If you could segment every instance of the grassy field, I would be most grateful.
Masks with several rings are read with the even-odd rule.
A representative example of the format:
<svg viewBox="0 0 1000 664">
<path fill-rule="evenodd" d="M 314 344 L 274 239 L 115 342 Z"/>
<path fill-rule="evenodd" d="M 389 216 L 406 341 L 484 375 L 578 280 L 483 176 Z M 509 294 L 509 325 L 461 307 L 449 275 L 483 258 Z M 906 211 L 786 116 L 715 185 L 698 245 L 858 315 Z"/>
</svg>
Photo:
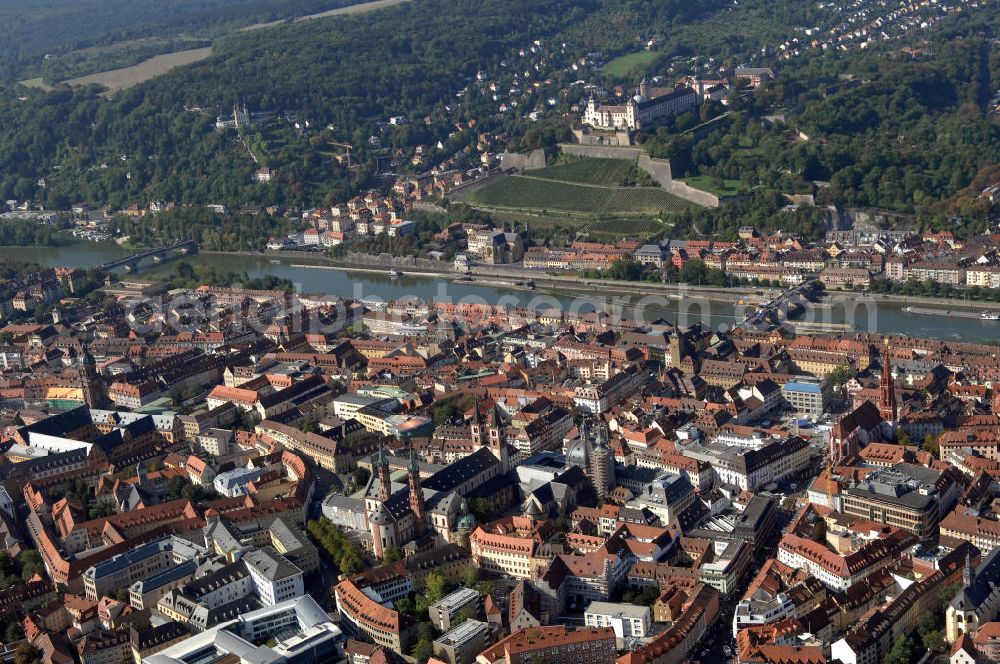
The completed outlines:
<svg viewBox="0 0 1000 664">
<path fill-rule="evenodd" d="M 510 176 L 501 179 L 471 194 L 465 201 L 473 205 L 494 209 L 571 212 L 601 216 L 655 215 L 681 210 L 690 206 L 687 202 L 661 189 L 652 187 L 635 188 L 598 186 L 568 183 L 526 176 Z"/>
<path fill-rule="evenodd" d="M 65 80 L 84 77 L 91 74 L 116 70 L 139 64 L 157 56 L 211 46 L 211 41 L 183 35 L 160 37 L 145 37 L 120 41 L 100 46 L 89 46 L 53 56 L 45 61 L 44 67 L 45 77 L 50 80 Z"/>
<path fill-rule="evenodd" d="M 744 157 L 760 157 L 764 156 L 763 150 L 759 146 L 755 146 L 753 140 L 747 137 L 741 137 L 739 141 L 738 146 L 734 152 L 737 156 Z"/>
<path fill-rule="evenodd" d="M 627 54 L 614 59 L 603 66 L 602 70 L 607 76 L 618 78 L 623 78 L 629 74 L 637 67 L 648 65 L 658 57 L 656 53 L 648 51 L 642 51 L 634 53 Z"/>
<path fill-rule="evenodd" d="M 72 86 L 83 86 L 91 84 L 101 85 L 107 89 L 105 94 L 110 95 L 116 92 L 139 84 L 163 74 L 176 67 L 194 63 L 207 58 L 212 54 L 212 47 L 205 47 L 156 56 L 132 66 L 70 79 L 65 82 Z"/>
<path fill-rule="evenodd" d="M 26 87 L 38 89 L 45 91 L 49 91 L 53 90 L 52 86 L 45 83 L 41 77 L 40 77 L 19 81 L 19 84 Z"/>
<path fill-rule="evenodd" d="M 336 16 L 357 14 L 384 8 L 391 7 L 411 0 L 371 0 L 371 1 L 348 6 L 308 15 L 296 17 L 292 22 L 299 22 Z M 286 20 L 280 20 L 264 23 L 260 23 L 242 28 L 243 32 L 279 26 L 290 22 Z"/>
<path fill-rule="evenodd" d="M 566 163 L 528 172 L 531 177 L 588 184 L 608 186 L 618 186 L 635 179 L 636 161 L 630 160 L 587 158 L 580 158 Z"/>
<path fill-rule="evenodd" d="M 159 76 L 177 67 L 195 63 L 211 56 L 213 48 L 206 47 L 178 51 L 155 56 L 144 60 L 132 66 L 115 69 L 69 79 L 64 82 L 72 86 L 81 86 L 96 84 L 106 88 L 105 96 L 110 96 L 120 90 L 129 88 Z M 298 22 L 344 15 L 358 14 L 403 4 L 412 0 L 371 0 L 356 4 L 298 17 L 290 21 L 284 20 L 256 24 L 244 27 L 241 31 L 250 31 L 279 26 L 291 22 Z M 29 85 L 32 81 L 25 81 L 24 85 Z"/>
<path fill-rule="evenodd" d="M 721 197 L 737 195 L 741 184 L 740 180 L 723 180 L 721 186 L 719 182 L 708 176 L 701 175 L 694 177 L 684 178 L 683 181 L 691 187 L 705 191 Z"/>
</svg>

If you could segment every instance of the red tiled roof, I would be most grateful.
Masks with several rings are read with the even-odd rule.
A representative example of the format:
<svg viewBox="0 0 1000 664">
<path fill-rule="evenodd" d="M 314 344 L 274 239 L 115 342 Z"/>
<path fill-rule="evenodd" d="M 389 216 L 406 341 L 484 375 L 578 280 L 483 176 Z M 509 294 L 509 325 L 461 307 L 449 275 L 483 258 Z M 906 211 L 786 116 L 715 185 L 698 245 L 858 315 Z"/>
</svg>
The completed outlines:
<svg viewBox="0 0 1000 664">
<path fill-rule="evenodd" d="M 401 616 L 398 612 L 380 605 L 359 589 L 351 579 L 346 579 L 338 584 L 335 588 L 339 606 L 347 611 L 352 619 L 365 624 L 372 628 L 397 633 L 401 632 Z"/>
<path fill-rule="evenodd" d="M 613 657 L 615 637 L 612 628 L 580 628 L 571 630 L 564 625 L 532 627 L 517 631 L 482 652 L 480 656 L 492 662 L 506 657 L 508 662 L 520 662 L 522 654 L 554 648 L 597 641 L 610 641 L 610 650 L 609 661 Z"/>
</svg>

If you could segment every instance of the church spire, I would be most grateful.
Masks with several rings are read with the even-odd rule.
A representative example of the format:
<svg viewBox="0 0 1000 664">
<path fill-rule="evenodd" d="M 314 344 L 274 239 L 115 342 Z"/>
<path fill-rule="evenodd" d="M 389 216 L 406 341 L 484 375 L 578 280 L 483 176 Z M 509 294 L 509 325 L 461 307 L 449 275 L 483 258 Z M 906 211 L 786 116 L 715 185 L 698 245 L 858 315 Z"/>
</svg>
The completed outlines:
<svg viewBox="0 0 1000 664">
<path fill-rule="evenodd" d="M 414 451 L 411 445 L 409 449 L 408 468 L 408 472 L 412 474 L 415 473 L 419 473 L 419 465 Z"/>
<path fill-rule="evenodd" d="M 603 423 L 598 423 L 595 429 L 595 449 L 603 447 L 607 449 L 607 436 L 605 426 Z"/>
<path fill-rule="evenodd" d="M 883 348 L 882 357 L 882 372 L 880 384 L 880 399 L 879 408 L 882 419 L 893 424 L 897 419 L 897 407 L 894 384 L 891 367 L 890 346 L 888 338 L 886 338 Z"/>
<path fill-rule="evenodd" d="M 378 454 L 376 460 L 376 470 L 380 484 L 380 501 L 385 502 L 391 494 L 391 480 L 388 461 L 384 445 L 380 445 Z"/>
<path fill-rule="evenodd" d="M 975 570 L 972 561 L 971 547 L 967 554 L 965 565 L 963 572 L 963 583 L 965 587 L 971 587 L 975 581 Z"/>
<path fill-rule="evenodd" d="M 615 485 L 614 460 L 613 454 L 608 444 L 608 439 L 605 422 L 600 421 L 595 424 L 595 442 L 590 458 L 590 475 L 592 486 L 599 497 L 605 497 Z"/>
<path fill-rule="evenodd" d="M 480 410 L 479 396 L 475 397 L 471 422 L 470 427 L 470 432 L 472 440 L 482 446 L 486 444 L 487 437 L 483 427 L 482 416 Z"/>
<path fill-rule="evenodd" d="M 409 505 L 416 518 L 416 526 L 418 531 L 422 531 L 425 525 L 424 504 L 424 498 L 420 480 L 419 465 L 414 451 L 411 445 L 409 452 L 408 469 L 409 497 Z"/>
<path fill-rule="evenodd" d="M 505 425 L 504 416 L 501 408 L 498 403 L 494 401 L 490 419 L 491 419 L 489 431 L 489 441 L 491 447 L 497 447 L 503 443 L 504 439 L 504 431 Z"/>
</svg>

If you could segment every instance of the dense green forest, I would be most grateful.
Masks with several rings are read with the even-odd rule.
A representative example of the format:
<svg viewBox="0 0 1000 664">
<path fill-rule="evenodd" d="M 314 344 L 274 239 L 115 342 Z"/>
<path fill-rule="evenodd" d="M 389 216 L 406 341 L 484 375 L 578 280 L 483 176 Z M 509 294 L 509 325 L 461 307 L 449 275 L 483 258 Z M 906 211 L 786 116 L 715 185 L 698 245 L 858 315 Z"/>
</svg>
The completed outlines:
<svg viewBox="0 0 1000 664">
<path fill-rule="evenodd" d="M 296 225 L 290 220 L 265 214 L 243 215 L 237 213 L 219 214 L 203 207 L 178 208 L 155 215 L 138 219 L 123 217 L 115 221 L 113 230 L 129 237 L 131 243 L 137 246 L 154 246 L 166 240 L 193 239 L 205 250 L 247 251 L 264 250 L 269 237 L 281 237 L 297 229 Z"/>
<path fill-rule="evenodd" d="M 686 209 L 672 215 L 671 220 L 674 224 L 671 235 L 691 239 L 717 239 L 723 241 L 737 241 L 740 226 L 752 226 L 762 233 L 772 233 L 779 230 L 797 234 L 809 241 L 820 241 L 824 237 L 827 226 L 825 217 L 826 213 L 822 208 L 805 207 L 792 210 L 787 207 L 787 200 L 776 190 L 761 188 L 742 201 L 717 208 Z"/>
<path fill-rule="evenodd" d="M 819 12 L 815 4 L 796 0 L 743 0 L 737 3 L 726 0 L 703 0 L 696 2 L 681 0 L 652 1 L 648 0 L 630 0 L 626 2 L 609 3 L 607 10 L 573 26 L 566 34 L 567 39 L 609 56 L 642 48 L 648 39 L 655 37 L 661 41 L 655 51 L 658 55 L 646 69 L 649 73 L 662 73 L 665 64 L 675 57 L 699 58 L 703 63 L 712 59 L 720 65 L 734 66 L 760 54 L 762 48 L 784 41 L 796 26 L 815 25 Z"/>
<path fill-rule="evenodd" d="M 432 125 L 411 123 L 387 138 L 390 145 L 414 146 L 443 135 L 447 154 L 476 139 L 475 132 L 461 132 L 448 139 L 454 122 L 485 115 L 478 98 L 449 112 L 444 103 L 481 67 L 495 62 L 530 38 L 558 33 L 600 7 L 598 1 L 574 2 L 567 0 L 467 0 L 422 0 L 388 10 L 245 33 L 218 41 L 216 58 L 176 71 L 105 100 L 91 90 L 42 92 L 0 99 L 0 193 L 5 198 L 42 198 L 52 208 L 78 200 L 117 206 L 160 199 L 183 203 L 254 203 L 305 206 L 342 200 L 374 171 L 377 152 L 364 150 L 372 123 L 394 114 L 417 118 L 432 115 Z M 267 164 L 279 170 L 278 187 L 253 184 L 255 165 L 233 133 L 215 132 L 213 113 L 185 113 L 185 104 L 227 110 L 239 99 L 255 110 L 292 111 L 315 127 L 336 126 L 334 136 L 325 130 L 306 134 L 281 121 L 260 131 L 269 151 Z M 359 167 L 351 172 L 325 155 L 330 137 L 354 143 Z"/>
<path fill-rule="evenodd" d="M 174 269 L 168 278 L 173 288 L 196 288 L 202 285 L 233 287 L 237 284 L 244 288 L 251 290 L 282 290 L 288 292 L 293 292 L 294 285 L 290 280 L 273 275 L 251 278 L 245 272 L 241 274 L 231 271 L 217 269 L 213 266 L 197 265 L 191 265 L 188 261 L 182 260 L 175 263 Z"/>
<path fill-rule="evenodd" d="M 595 47 L 611 53 L 634 49 L 641 37 L 657 30 L 672 34 L 682 25 L 731 11 L 722 0 L 696 4 L 681 1 L 529 0 L 422 0 L 383 11 L 231 35 L 217 40 L 215 58 L 173 72 L 107 100 L 97 96 L 97 89 L 0 95 L 0 196 L 19 199 L 36 198 L 57 209 L 79 200 L 117 207 L 159 199 L 180 203 L 277 204 L 302 207 L 335 202 L 357 190 L 376 169 L 376 158 L 445 140 L 441 149 L 430 148 L 429 164 L 466 148 L 476 140 L 476 131 L 454 132 L 454 123 L 476 119 L 480 127 L 513 137 L 515 146 L 529 148 L 567 138 L 566 126 L 536 125 L 514 116 L 495 117 L 495 105 L 488 97 L 469 93 L 459 100 L 454 95 L 481 69 L 502 77 L 506 57 L 535 39 L 575 39 L 573 53 Z M 240 100 L 253 110 L 292 111 L 312 125 L 308 133 L 279 120 L 247 137 L 256 157 L 280 173 L 273 187 L 253 183 L 254 162 L 234 134 L 213 131 L 214 111 L 230 108 Z M 416 120 L 383 136 L 383 150 L 367 142 L 374 123 L 396 114 Z M 357 167 L 351 172 L 333 160 L 329 140 L 352 143 Z M 572 72 L 555 72 L 556 85 L 570 82 Z M 167 5 L 180 11 L 194 0 L 174 0 Z M 572 99 L 559 101 L 559 110 L 567 112 Z M 185 107 L 207 108 L 205 113 L 187 113 Z M 541 104 L 540 98 L 529 97 L 524 104 Z"/>
<path fill-rule="evenodd" d="M 6 256 L 0 256 L 0 285 L 14 279 L 18 278 L 28 272 L 41 270 L 43 268 L 36 263 L 22 261 Z"/>
<path fill-rule="evenodd" d="M 970 37 L 936 44 L 933 59 L 887 58 L 881 53 L 852 60 L 849 84 L 835 84 L 838 62 L 832 62 L 828 76 L 793 78 L 794 71 L 779 79 L 779 84 L 747 101 L 730 124 L 701 140 L 665 127 L 646 142 L 652 153 L 671 158 L 675 174 L 684 175 L 700 173 L 798 193 L 811 191 L 813 181 L 829 181 L 824 199 L 848 206 L 869 206 L 913 212 L 958 192 L 983 168 L 1000 160 L 1000 138 L 995 121 L 979 107 L 981 70 L 986 68 L 984 38 Z M 801 112 L 789 116 L 785 122 L 761 123 L 761 117 L 771 108 L 797 107 Z"/>
<path fill-rule="evenodd" d="M 53 224 L 44 223 L 28 220 L 4 220 L 0 225 L 0 245 L 25 246 L 55 246 L 69 242 L 69 236 L 59 233 L 59 231 L 72 225 L 66 220 L 60 220 Z"/>
<path fill-rule="evenodd" d="M 303 208 L 334 203 L 373 183 L 380 164 L 394 159 L 403 169 L 416 146 L 425 146 L 425 165 L 453 156 L 455 168 L 479 163 L 475 145 L 483 131 L 505 136 L 515 148 L 545 147 L 566 139 L 577 97 L 572 82 L 590 73 L 569 69 L 581 54 L 599 52 L 604 59 L 641 49 L 650 38 L 659 40 L 654 59 L 635 75 L 663 73 L 669 63 L 675 77 L 712 55 L 714 67 L 745 63 L 787 37 L 790 26 L 809 25 L 820 9 L 794 0 L 692 3 L 679 0 L 420 0 L 380 11 L 229 35 L 215 40 L 216 55 L 105 99 L 90 90 L 29 91 L 0 88 L 0 198 L 37 199 L 57 210 L 79 201 L 116 207 L 162 199 L 180 204 L 270 205 Z M 782 194 L 814 193 L 818 204 L 880 207 L 916 214 L 925 223 L 938 223 L 955 211 L 971 218 L 970 230 L 983 225 L 986 211 L 973 195 L 977 185 L 995 175 L 1000 153 L 996 124 L 985 105 L 1000 80 L 1000 58 L 991 43 L 1000 10 L 990 5 L 949 19 L 921 35 L 922 53 L 905 56 L 898 41 L 843 53 L 818 51 L 776 64 L 776 84 L 676 118 L 654 134 L 639 137 L 653 155 L 670 157 L 676 175 L 739 181 L 752 195 L 737 208 L 684 213 L 677 225 L 691 236 L 732 235 L 742 221 L 799 230 L 811 238 L 822 233 L 821 211 L 788 212 Z M 519 113 L 498 114 L 496 101 L 476 87 L 473 76 L 481 70 L 503 85 L 546 64 L 548 91 L 525 84 Z M 276 114 L 275 119 L 241 135 L 214 130 L 215 115 L 239 103 Z M 214 0 L 167 0 L 179 26 L 196 6 L 216 7 Z M 277 171 L 272 184 L 254 183 L 255 159 Z M 534 42 L 563 45 L 536 56 L 517 57 L 517 51 Z M 336 142 L 352 144 L 353 169 L 337 161 Z M 698 124 L 727 110 L 730 114 L 709 132 L 691 132 Z M 194 227 L 216 245 L 218 220 Z M 236 2 L 245 14 L 255 7 L 290 7 L 290 3 Z M 528 108 L 552 109 L 540 123 L 523 118 Z M 261 227 L 244 243 L 255 246 L 271 228 Z M 383 124 L 389 116 L 409 117 L 410 123 L 393 127 Z M 23 6 L 22 0 L 0 0 L 0 12 Z M 52 0 L 49 9 L 66 11 L 71 2 Z M 68 44 L 70 37 L 52 35 L 53 43 Z M 117 36 L 142 38 L 138 31 Z"/>
<path fill-rule="evenodd" d="M 881 208 L 914 215 L 922 226 L 941 226 L 957 213 L 963 221 L 959 233 L 969 235 L 986 230 L 990 205 L 977 197 L 981 188 L 1000 179 L 1000 128 L 987 102 L 1000 85 L 1000 55 L 992 42 L 998 13 L 995 7 L 950 19 L 942 31 L 923 35 L 919 50 L 904 53 L 897 42 L 851 53 L 819 55 L 779 64 L 776 84 L 731 100 L 728 117 L 709 133 L 697 136 L 690 129 L 723 109 L 707 109 L 679 117 L 642 140 L 652 155 L 670 158 L 675 176 L 705 175 L 719 179 L 737 180 L 756 194 L 749 201 L 728 209 L 690 213 L 680 223 L 692 235 L 734 237 L 741 220 L 767 230 L 785 228 L 814 239 L 822 235 L 822 213 L 814 209 L 789 213 L 781 194 L 815 194 L 817 205 Z"/>
<path fill-rule="evenodd" d="M 44 76 L 57 79 L 84 72 L 74 68 L 84 60 L 96 64 L 102 61 L 91 56 L 102 49 L 107 68 L 128 64 L 107 57 L 123 49 L 133 60 L 178 49 L 174 39 L 207 40 L 253 23 L 273 21 L 355 4 L 357 0 L 159 0 L 155 3 L 132 0 L 0 0 L 0 82 L 8 82 L 33 76 Z M 196 42 L 185 47 L 202 45 Z"/>
</svg>

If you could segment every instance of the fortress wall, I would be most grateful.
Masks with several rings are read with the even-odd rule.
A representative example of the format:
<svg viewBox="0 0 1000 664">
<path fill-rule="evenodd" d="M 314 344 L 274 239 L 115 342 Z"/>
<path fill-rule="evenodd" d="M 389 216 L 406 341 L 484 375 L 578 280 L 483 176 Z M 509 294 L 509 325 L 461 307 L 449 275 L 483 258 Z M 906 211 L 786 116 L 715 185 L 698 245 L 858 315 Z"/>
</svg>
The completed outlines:
<svg viewBox="0 0 1000 664">
<path fill-rule="evenodd" d="M 501 169 L 506 170 L 513 169 L 518 171 L 522 171 L 543 168 L 546 166 L 546 159 L 544 149 L 539 148 L 527 154 L 505 152 L 500 155 L 501 163 Z"/>
</svg>

